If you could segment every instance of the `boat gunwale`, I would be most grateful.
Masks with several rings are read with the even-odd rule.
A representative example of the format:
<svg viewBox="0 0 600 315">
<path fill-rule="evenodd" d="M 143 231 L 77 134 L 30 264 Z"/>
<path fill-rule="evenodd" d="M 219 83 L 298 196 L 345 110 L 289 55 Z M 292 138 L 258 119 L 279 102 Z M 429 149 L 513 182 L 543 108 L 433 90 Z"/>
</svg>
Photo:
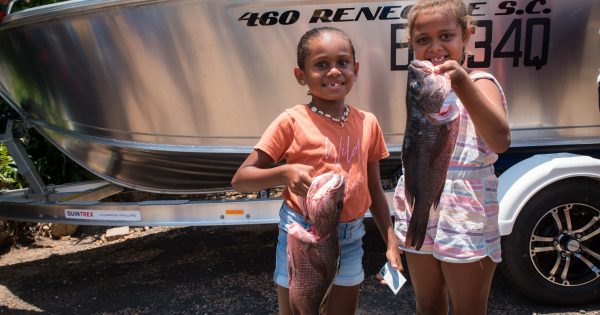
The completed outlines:
<svg viewBox="0 0 600 315">
<path fill-rule="evenodd" d="M 8 14 L 0 21 L 0 31 L 1 31 L 25 25 L 38 23 L 49 20 L 58 19 L 72 15 L 77 14 L 78 18 L 83 13 L 88 13 L 98 11 L 109 7 L 126 6 L 134 6 L 142 4 L 150 4 L 160 2 L 169 2 L 165 0 L 70 0 L 26 9 Z"/>
</svg>

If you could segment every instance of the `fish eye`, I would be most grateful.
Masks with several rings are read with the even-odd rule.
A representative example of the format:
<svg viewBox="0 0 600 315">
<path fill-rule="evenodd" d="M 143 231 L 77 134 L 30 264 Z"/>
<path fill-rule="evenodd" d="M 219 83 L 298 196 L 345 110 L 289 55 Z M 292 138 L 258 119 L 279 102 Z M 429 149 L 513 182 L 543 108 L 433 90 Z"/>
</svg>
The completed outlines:
<svg viewBox="0 0 600 315">
<path fill-rule="evenodd" d="M 421 90 L 422 86 L 420 82 L 416 80 L 414 80 L 409 83 L 409 88 L 415 92 L 419 92 Z"/>
</svg>

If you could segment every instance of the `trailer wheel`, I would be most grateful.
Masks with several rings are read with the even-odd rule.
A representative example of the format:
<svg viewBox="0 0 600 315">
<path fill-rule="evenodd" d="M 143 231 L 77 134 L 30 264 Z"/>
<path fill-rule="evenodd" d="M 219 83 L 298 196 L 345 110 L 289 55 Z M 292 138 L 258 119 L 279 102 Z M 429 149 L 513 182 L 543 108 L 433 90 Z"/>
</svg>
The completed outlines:
<svg viewBox="0 0 600 315">
<path fill-rule="evenodd" d="M 550 185 L 531 198 L 519 214 L 511 234 L 502 239 L 503 261 L 500 267 L 511 283 L 524 294 L 540 302 L 561 305 L 586 304 L 600 299 L 600 182 L 589 179 L 568 179 Z"/>
</svg>

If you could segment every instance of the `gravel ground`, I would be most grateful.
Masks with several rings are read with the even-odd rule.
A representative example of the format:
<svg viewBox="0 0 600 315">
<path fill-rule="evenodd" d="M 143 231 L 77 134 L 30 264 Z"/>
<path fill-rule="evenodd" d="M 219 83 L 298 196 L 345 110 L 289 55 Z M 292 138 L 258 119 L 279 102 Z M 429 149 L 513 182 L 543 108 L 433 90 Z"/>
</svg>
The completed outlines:
<svg viewBox="0 0 600 315">
<path fill-rule="evenodd" d="M 80 227 L 76 235 L 60 240 L 40 238 L 32 246 L 13 249 L 0 256 L 0 314 L 262 314 L 273 314 L 277 312 L 276 296 L 272 278 L 277 227 L 273 225 L 248 225 L 240 226 L 166 228 L 136 229 L 123 239 L 103 242 L 100 235 L 107 227 Z M 410 283 L 406 284 L 395 297 L 388 288 L 378 284 L 374 275 L 384 263 L 384 248 L 374 224 L 369 218 L 365 240 L 364 268 L 368 276 L 361 290 L 358 314 L 414 314 L 414 295 Z M 600 301 L 594 304 L 569 307 L 560 307 L 540 304 L 530 300 L 514 291 L 500 272 L 495 275 L 489 305 L 489 314 L 600 314 Z"/>
</svg>

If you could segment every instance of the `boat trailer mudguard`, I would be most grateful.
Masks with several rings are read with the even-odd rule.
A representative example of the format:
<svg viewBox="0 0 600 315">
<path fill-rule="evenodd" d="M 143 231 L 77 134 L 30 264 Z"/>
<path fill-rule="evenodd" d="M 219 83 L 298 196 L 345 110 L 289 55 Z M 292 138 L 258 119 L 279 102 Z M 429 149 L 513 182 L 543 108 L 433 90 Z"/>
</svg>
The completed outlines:
<svg viewBox="0 0 600 315">
<path fill-rule="evenodd" d="M 499 204 L 499 224 L 501 236 L 507 235 L 511 233 L 515 222 L 521 211 L 528 201 L 538 192 L 552 183 L 568 178 L 579 177 L 593 178 L 600 181 L 600 160 L 588 156 L 578 155 L 567 153 L 558 153 L 554 154 L 542 154 L 531 157 L 516 164 L 499 176 L 498 196 Z"/>
</svg>

